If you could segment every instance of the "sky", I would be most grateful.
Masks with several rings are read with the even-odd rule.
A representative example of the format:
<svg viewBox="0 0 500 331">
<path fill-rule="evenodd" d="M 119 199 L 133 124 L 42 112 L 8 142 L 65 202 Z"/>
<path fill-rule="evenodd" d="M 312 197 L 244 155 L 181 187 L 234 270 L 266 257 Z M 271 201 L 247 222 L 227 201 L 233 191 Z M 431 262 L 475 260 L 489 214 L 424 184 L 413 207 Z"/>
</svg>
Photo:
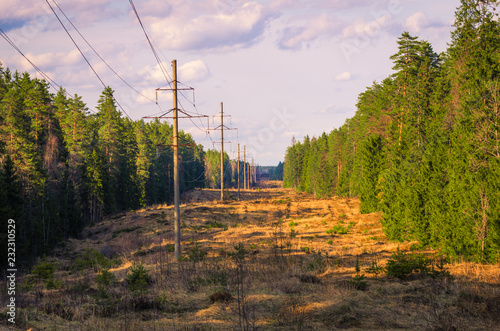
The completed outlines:
<svg viewBox="0 0 500 331">
<path fill-rule="evenodd" d="M 115 90 L 115 98 L 129 117 L 136 120 L 146 116 L 157 116 L 172 108 L 172 94 L 168 91 L 155 92 L 157 88 L 169 88 L 167 79 L 171 79 L 171 61 L 177 59 L 178 80 L 183 88 L 193 87 L 195 91 L 183 90 L 179 97 L 183 109 L 190 115 L 207 114 L 208 118 L 179 119 L 179 128 L 191 134 L 195 140 L 207 149 L 220 149 L 220 132 L 212 130 L 220 125 L 219 115 L 223 101 L 225 127 L 236 129 L 224 132 L 224 148 L 233 159 L 237 159 L 237 147 L 239 142 L 242 158 L 244 145 L 249 159 L 260 165 L 277 165 L 282 159 L 293 138 L 301 141 L 305 135 L 317 136 L 337 128 L 355 114 L 358 95 L 375 81 L 379 82 L 392 73 L 390 56 L 397 52 L 397 39 L 404 31 L 430 42 L 438 53 L 445 51 L 450 40 L 455 9 L 461 4 L 459 0 L 206 0 L 134 0 L 134 5 L 163 65 L 169 72 L 170 78 L 163 75 L 129 1 L 121 0 L 56 0 L 58 5 L 89 43 L 121 78 L 114 74 L 81 38 L 57 8 L 53 0 L 2 0 L 0 4 L 0 27 L 30 60 L 71 95 L 80 94 L 91 111 L 95 111 L 103 86 L 66 33 L 48 5 L 52 5 L 74 39 L 104 83 Z M 2 38 L 0 38 L 0 61 L 3 66 L 42 78 L 24 58 Z"/>
</svg>

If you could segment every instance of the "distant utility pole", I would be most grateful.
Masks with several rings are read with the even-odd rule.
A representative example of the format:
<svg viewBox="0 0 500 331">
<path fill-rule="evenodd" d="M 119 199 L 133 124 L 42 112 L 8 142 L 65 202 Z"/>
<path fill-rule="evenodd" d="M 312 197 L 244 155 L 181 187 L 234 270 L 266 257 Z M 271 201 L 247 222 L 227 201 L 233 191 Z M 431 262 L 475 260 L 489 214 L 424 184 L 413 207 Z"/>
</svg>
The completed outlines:
<svg viewBox="0 0 500 331">
<path fill-rule="evenodd" d="M 172 63 L 173 71 L 173 85 L 172 89 L 173 93 L 173 140 L 174 158 L 173 162 L 174 170 L 174 230 L 175 236 L 174 240 L 175 248 L 175 259 L 179 258 L 181 254 L 181 244 L 180 221 L 180 201 L 179 178 L 179 174 L 178 141 L 178 106 L 177 93 L 178 89 L 177 84 L 177 64 L 175 59 Z"/>
<path fill-rule="evenodd" d="M 252 167 L 251 165 L 252 173 L 252 182 L 254 183 L 256 182 L 255 173 L 255 169 L 254 160 L 252 157 Z"/>
<path fill-rule="evenodd" d="M 221 126 L 220 124 L 221 132 L 221 201 L 224 201 L 224 142 L 223 127 L 224 129 L 223 120 L 223 102 L 221 102 Z"/>
<path fill-rule="evenodd" d="M 237 196 L 238 202 L 240 199 L 240 145 L 238 142 L 238 153 L 237 170 Z"/>
<path fill-rule="evenodd" d="M 178 88 L 177 71 L 177 61 L 173 59 L 172 63 L 173 79 L 171 88 L 157 88 L 155 92 L 166 90 L 171 90 L 173 93 L 173 109 L 170 110 L 158 117 L 151 117 L 147 116 L 142 118 L 149 119 L 164 119 L 173 118 L 173 143 L 172 145 L 173 149 L 174 183 L 174 228 L 175 258 L 178 259 L 181 254 L 181 243 L 180 220 L 180 201 L 179 178 L 179 156 L 178 147 L 180 146 L 178 143 L 178 118 L 209 117 L 205 115 L 193 116 L 178 108 L 178 103 L 177 92 L 180 90 L 195 90 L 192 88 Z M 167 117 L 167 115 L 171 112 L 173 112 L 173 117 Z M 186 116 L 178 116 L 178 112 L 180 112 Z M 186 146 L 193 144 L 183 145 Z"/>
<path fill-rule="evenodd" d="M 246 145 L 244 145 L 244 188 L 246 191 L 247 187 L 247 179 L 246 158 Z"/>
<path fill-rule="evenodd" d="M 210 130 L 218 130 L 220 127 L 221 137 L 221 164 L 220 168 L 221 176 L 221 201 L 224 201 L 224 129 L 227 130 L 237 130 L 237 128 L 230 128 L 224 125 L 223 122 L 223 118 L 226 117 L 230 117 L 230 115 L 224 116 L 223 113 L 223 102 L 221 102 L 221 109 L 220 116 L 221 122 L 220 126 L 213 129 L 207 129 Z"/>
</svg>

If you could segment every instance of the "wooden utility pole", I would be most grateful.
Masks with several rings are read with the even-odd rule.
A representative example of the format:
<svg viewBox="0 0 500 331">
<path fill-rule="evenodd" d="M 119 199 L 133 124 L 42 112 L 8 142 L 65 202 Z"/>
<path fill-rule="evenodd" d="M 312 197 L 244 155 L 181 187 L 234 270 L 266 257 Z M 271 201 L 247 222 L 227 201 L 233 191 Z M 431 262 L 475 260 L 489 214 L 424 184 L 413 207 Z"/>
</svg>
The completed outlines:
<svg viewBox="0 0 500 331">
<path fill-rule="evenodd" d="M 251 169 L 252 169 L 251 171 L 252 175 L 251 179 L 252 177 L 252 182 L 254 183 L 256 182 L 255 175 L 255 169 L 254 160 L 252 157 L 252 164 Z"/>
<path fill-rule="evenodd" d="M 175 258 L 178 259 L 181 254 L 181 244 L 180 221 L 180 194 L 179 185 L 178 142 L 178 111 L 177 88 L 177 64 L 176 60 L 172 60 L 173 76 L 173 85 L 172 89 L 173 93 L 173 142 L 174 155 L 173 157 L 174 173 L 174 229 L 175 237 L 174 241 L 175 247 Z"/>
<path fill-rule="evenodd" d="M 221 201 L 224 201 L 224 138 L 223 133 L 224 129 L 223 120 L 223 102 L 221 102 L 221 150 Z"/>
<path fill-rule="evenodd" d="M 223 120 L 224 117 L 230 117 L 230 115 L 228 115 L 224 116 L 223 111 L 223 102 L 221 102 L 221 110 L 220 114 L 221 122 L 220 126 L 213 129 L 207 129 L 210 130 L 218 130 L 220 127 L 221 134 L 221 165 L 220 169 L 221 173 L 221 201 L 224 201 L 224 146 L 224 130 L 237 130 L 237 128 L 230 128 L 224 125 Z M 215 119 L 215 114 L 214 117 Z"/>
<path fill-rule="evenodd" d="M 240 145 L 238 142 L 238 153 L 237 170 L 237 199 L 240 200 Z"/>
<path fill-rule="evenodd" d="M 244 147 L 244 188 L 246 191 L 247 187 L 247 176 L 246 159 L 246 144 Z"/>
<path fill-rule="evenodd" d="M 142 118 L 147 119 L 173 119 L 173 145 L 172 143 L 173 151 L 173 162 L 174 170 L 173 168 L 174 182 L 174 233 L 175 257 L 177 260 L 181 254 L 180 208 L 179 170 L 178 133 L 178 118 L 209 117 L 205 115 L 193 116 L 178 108 L 178 103 L 177 92 L 180 90 L 195 90 L 191 87 L 185 88 L 178 88 L 177 71 L 177 64 L 176 60 L 172 60 L 173 79 L 171 88 L 157 88 L 155 92 L 166 90 L 171 90 L 173 93 L 173 108 L 161 115 L 156 117 L 146 116 Z M 172 117 L 166 117 L 170 112 L 174 113 Z M 179 112 L 180 112 L 186 116 L 179 116 Z M 157 156 L 159 154 L 157 145 Z M 182 145 L 183 146 L 188 146 L 192 144 Z"/>
</svg>

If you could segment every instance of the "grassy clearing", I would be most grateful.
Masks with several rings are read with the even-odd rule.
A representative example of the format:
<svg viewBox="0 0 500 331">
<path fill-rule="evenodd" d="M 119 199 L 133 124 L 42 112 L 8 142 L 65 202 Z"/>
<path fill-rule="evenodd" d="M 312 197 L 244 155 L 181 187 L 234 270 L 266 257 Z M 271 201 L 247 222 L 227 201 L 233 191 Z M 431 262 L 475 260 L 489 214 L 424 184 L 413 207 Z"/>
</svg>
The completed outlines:
<svg viewBox="0 0 500 331">
<path fill-rule="evenodd" d="M 71 240 L 53 256 L 41 261 L 33 274 L 19 277 L 17 328 L 27 330 L 192 330 L 287 330 L 376 329 L 495 330 L 500 323 L 500 266 L 480 265 L 459 261 L 448 263 L 437 251 L 410 251 L 416 242 L 392 243 L 387 241 L 380 226 L 380 216 L 376 214 L 360 215 L 358 199 L 321 199 L 277 187 L 243 192 L 241 201 L 217 202 L 217 191 L 203 190 L 192 192 L 183 198 L 190 203 L 181 207 L 183 257 L 177 262 L 173 257 L 173 209 L 168 206 L 155 206 L 113 217 L 85 230 L 84 240 Z M 8 298 L 4 290 L 1 297 L 4 308 Z M 0 313 L 6 322 L 4 309 Z"/>
</svg>

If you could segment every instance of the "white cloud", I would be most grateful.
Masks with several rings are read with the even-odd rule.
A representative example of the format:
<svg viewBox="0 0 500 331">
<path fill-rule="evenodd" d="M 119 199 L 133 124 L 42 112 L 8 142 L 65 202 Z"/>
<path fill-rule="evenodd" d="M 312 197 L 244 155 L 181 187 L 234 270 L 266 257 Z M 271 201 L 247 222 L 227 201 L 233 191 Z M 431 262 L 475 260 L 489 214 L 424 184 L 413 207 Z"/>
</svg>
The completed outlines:
<svg viewBox="0 0 500 331">
<path fill-rule="evenodd" d="M 216 7 L 210 8 L 202 7 L 206 10 L 200 13 L 199 2 L 193 2 L 185 1 L 180 9 L 174 8 L 172 15 L 164 18 L 152 18 L 151 29 L 155 40 L 159 41 L 161 47 L 169 49 L 189 50 L 198 49 L 235 48 L 247 46 L 256 41 L 260 35 L 264 32 L 268 22 L 276 13 L 255 2 L 248 2 L 233 8 L 227 12 L 218 11 Z"/>
<path fill-rule="evenodd" d="M 63 66 L 74 66 L 82 63 L 83 59 L 77 49 L 69 52 L 52 52 L 36 54 L 29 52 L 25 54 L 27 58 L 44 71 L 55 70 Z M 22 57 L 17 55 L 13 57 L 8 61 L 14 64 L 19 67 L 23 71 L 30 71 L 30 72 L 34 70 L 31 64 L 26 60 Z"/>
<path fill-rule="evenodd" d="M 186 83 L 199 82 L 204 80 L 208 78 L 210 74 L 208 67 L 203 61 L 199 60 L 195 60 L 187 63 L 179 67 L 179 80 Z"/>
<path fill-rule="evenodd" d="M 348 72 L 344 72 L 336 76 L 335 80 L 338 81 L 346 81 L 351 79 L 351 73 Z"/>
<path fill-rule="evenodd" d="M 435 39 L 440 39 L 449 33 L 451 22 L 443 22 L 442 20 L 435 18 L 430 18 L 422 12 L 417 12 L 406 19 L 403 26 L 406 30 L 413 34 L 418 34 L 423 35 L 423 37 Z"/>
<path fill-rule="evenodd" d="M 409 32 L 415 33 L 419 33 L 421 30 L 429 25 L 429 20 L 426 15 L 422 12 L 417 12 L 411 16 L 406 19 L 403 25 L 404 27 L 405 28 L 409 30 Z"/>
<path fill-rule="evenodd" d="M 115 5 L 116 0 L 69 0 L 59 3 L 59 5 L 69 18 L 80 28 L 90 22 L 94 22 L 102 20 L 109 20 L 110 17 L 117 17 L 123 9 Z M 4 20 L 8 22 L 17 21 L 25 21 L 20 25 L 27 26 L 31 25 L 40 26 L 44 29 L 48 21 L 39 19 L 42 16 L 48 16 L 54 23 L 57 22 L 52 11 L 45 1 L 31 0 L 25 0 L 21 1 L 15 0 L 2 0 L 0 4 L 0 20 Z M 50 3 L 58 15 L 62 16 L 53 2 Z"/>
<path fill-rule="evenodd" d="M 366 21 L 363 19 L 359 19 L 355 21 L 350 25 L 344 28 L 342 32 L 343 37 L 346 38 L 354 37 L 359 35 L 374 36 L 378 35 L 380 33 L 380 29 L 388 23 L 388 16 L 381 16 L 381 17 L 372 21 Z"/>
<path fill-rule="evenodd" d="M 321 37 L 330 37 L 334 35 L 338 32 L 339 25 L 338 20 L 324 13 L 319 16 L 312 18 L 303 26 L 297 26 L 285 28 L 281 37 L 278 42 L 278 46 L 283 49 L 299 49 L 311 42 Z"/>
</svg>

